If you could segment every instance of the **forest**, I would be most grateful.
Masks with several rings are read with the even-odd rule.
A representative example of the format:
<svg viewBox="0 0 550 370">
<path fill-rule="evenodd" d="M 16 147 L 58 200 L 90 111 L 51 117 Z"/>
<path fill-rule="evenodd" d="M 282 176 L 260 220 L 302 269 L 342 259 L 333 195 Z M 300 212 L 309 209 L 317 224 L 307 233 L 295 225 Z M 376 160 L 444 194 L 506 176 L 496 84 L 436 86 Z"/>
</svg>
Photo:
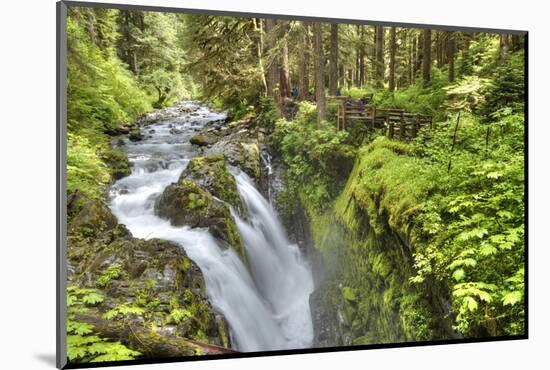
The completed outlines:
<svg viewBox="0 0 550 370">
<path fill-rule="evenodd" d="M 67 20 L 67 356 L 70 363 L 113 361 L 307 348 L 519 336 L 525 335 L 525 61 L 526 37 L 520 33 L 494 33 L 356 23 L 322 23 L 310 20 L 201 15 L 94 8 L 70 7 Z"/>
</svg>

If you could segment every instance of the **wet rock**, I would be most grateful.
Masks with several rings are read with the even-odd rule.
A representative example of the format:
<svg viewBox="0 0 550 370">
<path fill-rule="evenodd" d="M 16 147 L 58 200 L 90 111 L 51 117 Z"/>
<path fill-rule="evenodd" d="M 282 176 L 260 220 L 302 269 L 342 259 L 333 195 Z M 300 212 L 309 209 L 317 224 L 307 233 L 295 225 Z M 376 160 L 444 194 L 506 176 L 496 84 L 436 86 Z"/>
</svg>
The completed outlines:
<svg viewBox="0 0 550 370">
<path fill-rule="evenodd" d="M 235 179 L 229 171 L 224 155 L 220 154 L 210 154 L 199 157 L 194 157 L 187 166 L 180 176 L 180 181 L 185 180 L 191 180 L 205 189 L 215 197 L 229 203 L 238 210 L 242 210 L 242 204 Z"/>
<path fill-rule="evenodd" d="M 131 130 L 134 130 L 138 128 L 135 124 L 124 123 L 120 123 L 122 124 L 119 124 L 115 127 L 107 127 L 103 130 L 107 135 L 114 136 L 125 135 L 129 134 Z"/>
<path fill-rule="evenodd" d="M 112 179 L 116 181 L 121 178 L 125 177 L 131 174 L 131 166 L 129 161 L 125 153 L 118 149 L 113 148 L 109 148 L 101 152 L 100 155 L 101 159 L 106 163 L 110 170 Z"/>
<path fill-rule="evenodd" d="M 256 142 L 239 141 L 230 139 L 228 140 L 221 140 L 207 150 L 207 153 L 217 154 L 221 153 L 226 157 L 229 164 L 238 167 L 246 173 L 252 178 L 257 181 L 261 178 L 261 162 L 259 146 Z"/>
<path fill-rule="evenodd" d="M 140 130 L 134 130 L 129 133 L 129 140 L 132 141 L 136 142 L 137 141 L 141 141 L 143 138 L 143 136 Z"/>
<path fill-rule="evenodd" d="M 191 160 L 177 182 L 168 186 L 158 200 L 156 209 L 159 216 L 170 220 L 171 224 L 178 226 L 184 225 L 207 228 L 214 237 L 219 241 L 223 247 L 232 247 L 246 264 L 246 255 L 243 242 L 238 232 L 230 211 L 229 205 L 233 206 L 237 212 L 241 212 L 243 207 L 234 177 L 229 173 L 225 159 L 223 155 L 209 155 L 202 157 L 196 157 Z"/>
<path fill-rule="evenodd" d="M 217 142 L 219 137 L 212 132 L 205 131 L 201 131 L 190 139 L 190 141 L 192 144 L 200 146 L 200 147 L 209 146 Z"/>
<path fill-rule="evenodd" d="M 104 296 L 104 301 L 99 303 L 94 307 L 101 315 L 123 305 L 138 307 L 144 311 L 139 319 L 149 323 L 155 323 L 157 333 L 171 337 L 175 335 L 226 347 L 230 346 L 227 322 L 211 305 L 206 294 L 204 281 L 201 270 L 186 254 L 183 248 L 173 243 L 157 239 L 145 240 L 133 238 L 129 231 L 122 225 L 117 224 L 116 220 L 102 200 L 90 201 L 76 193 L 69 197 L 69 224 L 67 244 L 67 261 L 70 266 L 68 280 L 75 286 L 95 289 Z M 137 318 L 133 316 L 117 314 L 112 320 L 118 323 L 129 323 Z M 83 228 L 93 230 L 92 235 L 82 231 Z"/>
<path fill-rule="evenodd" d="M 331 302 L 327 302 L 327 296 L 330 296 L 325 287 L 320 287 L 311 294 L 309 301 L 314 329 L 314 336 L 313 347 L 327 347 L 342 346 L 347 342 L 344 337 L 342 327 L 343 321 L 337 307 Z"/>
<path fill-rule="evenodd" d="M 117 226 L 117 221 L 103 201 L 87 198 L 84 193 L 77 191 L 68 196 L 67 201 L 67 208 L 68 220 L 67 225 L 68 233 L 81 236 L 94 236 L 98 235 L 104 231 L 113 229 Z"/>
</svg>

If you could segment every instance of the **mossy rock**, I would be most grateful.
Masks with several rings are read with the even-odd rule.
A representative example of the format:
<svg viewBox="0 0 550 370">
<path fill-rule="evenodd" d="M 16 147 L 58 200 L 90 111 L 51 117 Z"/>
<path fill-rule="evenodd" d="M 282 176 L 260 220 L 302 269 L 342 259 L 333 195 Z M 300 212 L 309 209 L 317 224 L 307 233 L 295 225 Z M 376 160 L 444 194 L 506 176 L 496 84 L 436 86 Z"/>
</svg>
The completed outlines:
<svg viewBox="0 0 550 370">
<path fill-rule="evenodd" d="M 140 130 L 139 129 L 135 129 L 131 131 L 130 131 L 128 136 L 130 141 L 141 141 L 143 138 L 143 136 Z"/>
<path fill-rule="evenodd" d="M 227 205 L 213 197 L 211 193 L 195 182 L 188 179 L 184 179 L 168 186 L 160 197 L 157 204 L 157 212 L 159 216 L 170 220 L 171 224 L 177 226 L 188 225 L 192 227 L 198 227 L 207 228 L 212 235 L 221 243 L 222 247 L 231 247 L 238 253 L 245 265 L 247 265 L 247 260 L 243 242 L 238 232 L 230 211 Z"/>
<path fill-rule="evenodd" d="M 249 139 L 237 140 L 239 139 L 222 139 L 208 150 L 209 153 L 218 154 L 223 154 L 230 165 L 240 168 L 243 171 L 253 179 L 258 182 L 261 177 L 262 166 L 261 162 L 260 151 L 257 143 Z"/>
<path fill-rule="evenodd" d="M 68 233 L 71 235 L 89 237 L 98 235 L 103 232 L 115 228 L 118 223 L 116 219 L 108 207 L 105 201 L 98 199 L 89 198 L 82 192 L 77 191 L 68 195 L 67 201 L 68 227 Z"/>
<path fill-rule="evenodd" d="M 100 153 L 100 157 L 108 167 L 110 171 L 112 180 L 117 180 L 121 178 L 125 177 L 131 174 L 131 165 L 128 159 L 126 154 L 122 151 L 118 149 L 112 148 L 108 148 Z"/>
<path fill-rule="evenodd" d="M 108 232 L 103 239 L 70 240 L 68 248 L 68 261 L 75 267 L 69 271 L 69 280 L 71 285 L 96 289 L 105 299 L 95 307 L 104 314 L 116 310 L 120 307 L 133 307 L 140 310 L 139 319 L 149 326 L 154 326 L 159 334 L 176 335 L 203 342 L 228 347 L 230 343 L 226 321 L 219 313 L 215 311 L 209 302 L 202 273 L 198 266 L 189 258 L 181 247 L 170 242 L 156 239 L 146 240 L 135 239 L 130 236 L 122 239 L 116 238 L 109 244 Z M 130 322 L 136 319 L 135 315 L 118 313 L 110 319 L 116 322 Z M 186 315 L 175 322 L 171 316 L 175 307 L 185 311 Z M 76 260 L 74 251 L 85 248 L 95 251 Z"/>
<path fill-rule="evenodd" d="M 218 141 L 218 136 L 213 133 L 214 132 L 210 132 L 204 131 L 206 132 L 200 132 L 193 136 L 190 140 L 191 144 L 197 145 L 202 147 L 206 146 L 210 146 Z"/>
<path fill-rule="evenodd" d="M 241 211 L 243 207 L 234 176 L 230 173 L 223 154 L 211 154 L 200 157 L 194 157 L 189 163 L 187 167 L 181 174 L 179 181 L 190 180 L 203 187 L 215 197 L 233 206 L 237 211 Z"/>
<path fill-rule="evenodd" d="M 206 221 L 222 212 L 219 202 L 215 202 L 211 194 L 193 181 L 184 179 L 165 188 L 157 203 L 157 210 L 159 216 L 170 220 L 171 224 L 177 226 L 188 225 L 192 227 L 204 227 Z"/>
</svg>

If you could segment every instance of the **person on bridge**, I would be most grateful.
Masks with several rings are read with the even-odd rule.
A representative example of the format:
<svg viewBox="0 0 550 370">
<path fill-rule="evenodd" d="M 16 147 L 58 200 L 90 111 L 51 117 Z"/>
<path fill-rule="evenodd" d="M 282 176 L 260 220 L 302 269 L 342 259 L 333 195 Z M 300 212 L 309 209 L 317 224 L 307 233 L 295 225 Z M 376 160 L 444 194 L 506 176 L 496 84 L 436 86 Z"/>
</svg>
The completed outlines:
<svg viewBox="0 0 550 370">
<path fill-rule="evenodd" d="M 291 90 L 291 94 L 293 98 L 297 98 L 299 93 L 299 88 L 295 85 L 294 85 Z"/>
</svg>

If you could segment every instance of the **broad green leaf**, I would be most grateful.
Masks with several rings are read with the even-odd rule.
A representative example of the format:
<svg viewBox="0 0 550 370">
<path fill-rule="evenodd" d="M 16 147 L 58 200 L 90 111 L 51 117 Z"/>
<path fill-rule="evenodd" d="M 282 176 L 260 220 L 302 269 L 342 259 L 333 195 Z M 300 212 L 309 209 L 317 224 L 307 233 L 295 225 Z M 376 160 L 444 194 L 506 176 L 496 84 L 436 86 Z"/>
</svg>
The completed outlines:
<svg viewBox="0 0 550 370">
<path fill-rule="evenodd" d="M 477 310 L 478 306 L 478 304 L 476 300 L 472 297 L 467 296 L 467 297 L 464 298 L 464 301 L 469 311 L 473 312 Z"/>
<path fill-rule="evenodd" d="M 502 299 L 502 301 L 503 305 L 508 306 L 508 305 L 512 306 L 522 301 L 523 297 L 523 292 L 521 291 L 514 291 L 507 293 Z"/>
<path fill-rule="evenodd" d="M 463 279 L 465 275 L 465 271 L 462 269 L 458 269 L 454 271 L 452 275 L 455 280 L 458 281 L 462 280 Z"/>
</svg>

